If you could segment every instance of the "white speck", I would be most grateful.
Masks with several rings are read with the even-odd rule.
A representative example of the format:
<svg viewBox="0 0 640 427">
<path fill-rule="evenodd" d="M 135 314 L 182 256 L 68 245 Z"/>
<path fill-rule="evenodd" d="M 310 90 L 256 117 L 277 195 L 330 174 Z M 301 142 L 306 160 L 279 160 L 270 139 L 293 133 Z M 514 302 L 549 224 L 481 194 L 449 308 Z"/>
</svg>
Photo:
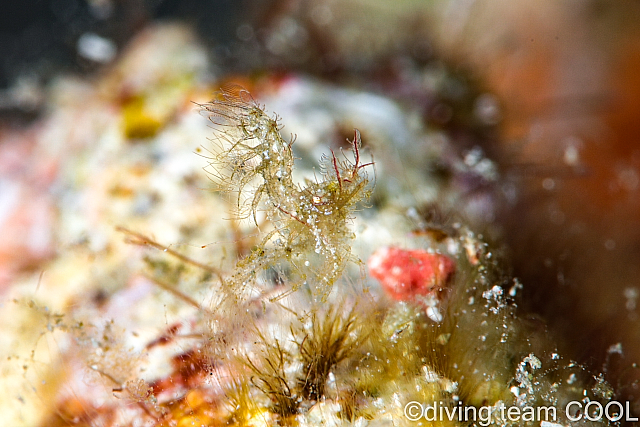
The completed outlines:
<svg viewBox="0 0 640 427">
<path fill-rule="evenodd" d="M 570 166 L 574 166 L 578 164 L 579 160 L 579 152 L 577 147 L 573 145 L 569 145 L 571 146 L 566 147 L 564 151 L 563 159 L 565 163 L 566 164 Z"/>
<path fill-rule="evenodd" d="M 624 296 L 627 300 L 625 306 L 627 310 L 632 311 L 636 309 L 637 305 L 637 300 L 640 294 L 639 293 L 638 289 L 633 287 L 627 287 L 629 288 L 625 288 L 623 292 Z"/>
<path fill-rule="evenodd" d="M 434 306 L 428 306 L 426 312 L 428 317 L 432 320 L 439 323 L 443 320 L 443 317 L 438 308 Z"/>
<path fill-rule="evenodd" d="M 513 280 L 514 284 L 510 289 L 508 293 L 509 293 L 509 296 L 514 297 L 516 296 L 518 290 L 522 289 L 523 287 L 522 283 L 517 279 L 515 279 Z"/>
<path fill-rule="evenodd" d="M 607 353 L 610 354 L 618 354 L 622 355 L 623 354 L 623 350 L 621 342 L 616 344 L 612 345 L 608 348 Z"/>
<path fill-rule="evenodd" d="M 486 125 L 493 125 L 498 123 L 501 118 L 501 113 L 498 101 L 494 95 L 487 93 L 481 95 L 475 100 L 474 107 L 474 113 L 476 117 Z"/>
<path fill-rule="evenodd" d="M 458 241 L 452 239 L 448 239 L 447 246 L 447 252 L 452 255 L 456 255 L 458 254 L 460 250 L 460 246 L 458 242 Z"/>
<path fill-rule="evenodd" d="M 432 382 L 436 382 L 440 380 L 440 376 L 435 371 L 431 369 L 427 366 L 423 366 L 422 368 L 425 378 L 426 381 L 432 383 Z"/>
<path fill-rule="evenodd" d="M 466 153 L 463 161 L 467 166 L 472 167 L 474 166 L 483 158 L 483 154 L 482 150 L 478 147 L 474 147 L 473 149 Z"/>
<path fill-rule="evenodd" d="M 540 368 L 542 365 L 541 361 L 534 355 L 533 354 L 529 354 L 528 356 L 523 359 L 524 363 L 528 363 L 531 368 L 535 370 Z"/>
<path fill-rule="evenodd" d="M 491 289 L 483 292 L 483 298 L 490 300 L 491 299 L 496 299 L 503 294 L 503 290 L 500 286 L 496 285 L 494 285 Z"/>
<path fill-rule="evenodd" d="M 407 209 L 406 214 L 409 218 L 415 221 L 420 221 L 421 219 L 415 207 L 411 207 Z"/>
<path fill-rule="evenodd" d="M 116 55 L 117 51 L 117 47 L 113 41 L 90 32 L 86 32 L 77 40 L 77 46 L 78 54 L 83 57 L 90 60 L 101 63 L 107 63 L 112 61 Z"/>
<path fill-rule="evenodd" d="M 444 384 L 442 384 L 442 385 L 444 389 L 447 393 L 453 393 L 457 390 L 458 384 L 458 382 L 454 382 L 446 379 L 443 379 Z M 452 396 L 455 401 L 456 399 L 456 395 Z"/>
<path fill-rule="evenodd" d="M 308 267 L 310 264 L 310 262 L 309 261 L 305 261 L 304 264 L 304 265 Z"/>
<path fill-rule="evenodd" d="M 571 385 L 572 384 L 576 381 L 576 375 L 573 373 L 572 373 L 567 380 L 567 384 Z"/>
<path fill-rule="evenodd" d="M 335 374 L 334 376 L 333 372 L 330 372 L 328 376 L 328 382 L 331 383 L 335 383 L 336 379 L 335 378 Z"/>
<path fill-rule="evenodd" d="M 554 179 L 550 178 L 545 178 L 542 183 L 543 188 L 546 190 L 550 191 L 554 189 L 555 187 L 555 183 Z"/>
<path fill-rule="evenodd" d="M 19 203 L 21 190 L 19 184 L 13 181 L 2 179 L 0 181 L 0 224 L 4 223 L 5 221 L 11 214 Z"/>
</svg>

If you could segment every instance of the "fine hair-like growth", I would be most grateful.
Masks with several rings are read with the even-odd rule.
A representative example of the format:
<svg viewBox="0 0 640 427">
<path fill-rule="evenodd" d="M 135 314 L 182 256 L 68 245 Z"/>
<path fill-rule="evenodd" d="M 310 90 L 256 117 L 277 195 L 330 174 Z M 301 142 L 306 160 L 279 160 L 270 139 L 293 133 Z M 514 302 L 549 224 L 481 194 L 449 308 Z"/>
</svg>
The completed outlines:
<svg viewBox="0 0 640 427">
<path fill-rule="evenodd" d="M 228 282 L 238 297 L 251 289 L 259 273 L 276 266 L 286 272 L 291 286 L 280 297 L 307 285 L 315 297 L 324 301 L 349 260 L 354 260 L 351 254 L 350 243 L 354 236 L 348 224 L 358 202 L 368 198 L 372 190 L 365 168 L 373 163 L 362 164 L 360 156 L 361 141 L 359 131 L 355 130 L 352 142 L 353 160 L 333 152 L 321 159 L 319 176 L 302 184 L 295 183 L 292 176 L 294 161 L 292 150 L 293 138 L 288 143 L 281 135 L 281 126 L 276 116 L 269 116 L 244 88 L 233 86 L 221 90 L 215 100 L 199 106 L 215 126 L 214 149 L 208 150 L 209 172 L 221 192 L 233 196 L 238 218 L 252 218 L 258 227 L 258 213 L 263 212 L 270 227 L 254 250 L 237 264 L 236 271 Z"/>
</svg>

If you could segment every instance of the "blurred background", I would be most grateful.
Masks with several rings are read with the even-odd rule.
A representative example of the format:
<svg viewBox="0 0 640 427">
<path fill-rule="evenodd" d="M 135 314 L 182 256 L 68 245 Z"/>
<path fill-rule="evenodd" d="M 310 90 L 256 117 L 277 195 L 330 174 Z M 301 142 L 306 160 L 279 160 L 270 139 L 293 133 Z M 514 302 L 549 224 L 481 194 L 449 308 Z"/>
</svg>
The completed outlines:
<svg viewBox="0 0 640 427">
<path fill-rule="evenodd" d="M 51 89 L 63 74 L 91 81 L 114 71 L 114 66 L 140 34 L 161 22 L 180 22 L 186 30 L 167 37 L 182 37 L 186 31 L 207 55 L 199 79 L 210 82 L 239 81 L 250 86 L 296 74 L 310 76 L 335 85 L 362 89 L 386 96 L 418 112 L 425 125 L 446 130 L 460 154 L 479 146 L 499 167 L 500 179 L 488 189 L 495 193 L 496 214 L 477 227 L 492 228 L 495 241 L 504 246 L 509 266 L 525 285 L 520 307 L 525 316 L 544 321 L 567 355 L 597 370 L 604 370 L 621 399 L 639 400 L 637 363 L 640 359 L 640 323 L 637 306 L 640 289 L 640 30 L 640 1 L 476 0 L 419 1 L 415 0 L 244 0 L 179 1 L 143 0 L 35 0 L 26 3 L 4 2 L 0 17 L 0 194 L 0 268 L 5 288 L 21 272 L 38 270 L 57 250 L 46 232 L 29 244 L 25 236 L 54 225 L 46 216 L 51 189 L 46 183 L 55 172 L 45 164 L 34 169 L 27 136 L 52 112 Z M 24 183 L 21 202 L 11 202 L 12 181 Z"/>
</svg>

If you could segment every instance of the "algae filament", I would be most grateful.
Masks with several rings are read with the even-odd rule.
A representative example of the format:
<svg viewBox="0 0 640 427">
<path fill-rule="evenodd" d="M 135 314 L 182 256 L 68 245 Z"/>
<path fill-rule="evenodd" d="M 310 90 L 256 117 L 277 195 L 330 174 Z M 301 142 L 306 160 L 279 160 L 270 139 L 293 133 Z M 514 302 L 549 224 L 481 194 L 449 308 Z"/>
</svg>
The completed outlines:
<svg viewBox="0 0 640 427">
<path fill-rule="evenodd" d="M 220 91 L 218 97 L 209 103 L 200 105 L 216 128 L 215 149 L 209 151 L 209 170 L 220 191 L 234 196 L 238 218 L 252 218 L 258 227 L 258 212 L 264 212 L 271 229 L 262 235 L 261 241 L 251 253 L 237 263 L 236 270 L 228 283 L 237 296 L 250 290 L 259 273 L 271 268 L 278 268 L 285 271 L 292 287 L 279 297 L 307 285 L 315 297 L 325 300 L 337 279 L 341 276 L 347 262 L 352 259 L 350 243 L 354 236 L 347 225 L 357 203 L 369 197 L 371 190 L 370 180 L 364 168 L 373 163 L 362 164 L 360 157 L 360 134 L 356 129 L 351 144 L 353 148 L 353 161 L 332 152 L 321 160 L 321 174 L 314 181 L 307 180 L 301 185 L 295 183 L 292 177 L 294 158 L 291 147 L 294 141 L 286 142 L 282 137 L 278 118 L 269 116 L 244 88 L 233 86 Z"/>
</svg>

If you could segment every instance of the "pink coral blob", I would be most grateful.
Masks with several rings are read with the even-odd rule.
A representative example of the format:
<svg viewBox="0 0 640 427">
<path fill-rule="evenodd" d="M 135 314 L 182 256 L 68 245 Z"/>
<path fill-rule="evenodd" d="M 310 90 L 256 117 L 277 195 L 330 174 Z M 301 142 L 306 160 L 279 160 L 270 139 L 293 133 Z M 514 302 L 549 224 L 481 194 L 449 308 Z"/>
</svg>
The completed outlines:
<svg viewBox="0 0 640 427">
<path fill-rule="evenodd" d="M 455 271 L 455 263 L 449 257 L 419 249 L 411 250 L 392 247 L 384 247 L 372 254 L 368 261 L 368 266 L 372 276 L 378 280 L 387 294 L 396 300 L 405 301 L 412 301 L 418 296 L 425 296 L 431 293 L 435 294 L 445 286 Z"/>
</svg>

